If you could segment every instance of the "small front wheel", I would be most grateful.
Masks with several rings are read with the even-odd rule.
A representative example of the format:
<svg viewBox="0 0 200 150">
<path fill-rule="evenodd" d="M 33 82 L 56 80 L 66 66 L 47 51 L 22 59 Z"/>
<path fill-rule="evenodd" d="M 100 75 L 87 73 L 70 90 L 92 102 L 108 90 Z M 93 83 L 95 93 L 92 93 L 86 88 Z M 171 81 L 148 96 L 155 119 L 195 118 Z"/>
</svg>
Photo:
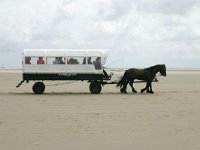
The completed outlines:
<svg viewBox="0 0 200 150">
<path fill-rule="evenodd" d="M 91 93 L 94 94 L 99 94 L 101 92 L 102 88 L 100 83 L 95 81 L 93 81 L 92 83 L 91 81 L 89 88 Z"/>
<path fill-rule="evenodd" d="M 43 93 L 45 90 L 45 86 L 43 82 L 37 82 L 33 85 L 32 89 L 35 94 L 43 94 Z"/>
</svg>

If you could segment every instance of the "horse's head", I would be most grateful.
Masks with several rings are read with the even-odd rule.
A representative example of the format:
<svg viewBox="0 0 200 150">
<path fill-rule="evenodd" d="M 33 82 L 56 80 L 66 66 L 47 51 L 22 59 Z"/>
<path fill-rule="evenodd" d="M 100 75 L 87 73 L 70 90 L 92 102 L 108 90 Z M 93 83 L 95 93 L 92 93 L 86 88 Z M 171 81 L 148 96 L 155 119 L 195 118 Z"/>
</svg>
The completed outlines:
<svg viewBox="0 0 200 150">
<path fill-rule="evenodd" d="M 166 67 L 163 63 L 163 65 L 159 65 L 159 71 L 161 75 L 162 76 L 166 76 Z"/>
</svg>

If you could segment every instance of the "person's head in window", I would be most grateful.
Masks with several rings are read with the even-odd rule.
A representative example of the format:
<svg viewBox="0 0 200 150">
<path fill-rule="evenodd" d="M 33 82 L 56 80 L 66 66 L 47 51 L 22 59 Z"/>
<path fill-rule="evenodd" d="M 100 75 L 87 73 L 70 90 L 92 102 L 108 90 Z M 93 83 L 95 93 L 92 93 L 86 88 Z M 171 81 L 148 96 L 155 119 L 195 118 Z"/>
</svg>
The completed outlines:
<svg viewBox="0 0 200 150">
<path fill-rule="evenodd" d="M 82 64 L 86 64 L 86 57 L 84 57 L 83 62 Z"/>
<path fill-rule="evenodd" d="M 101 63 L 101 57 L 97 57 L 96 60 L 96 62 Z"/>
<path fill-rule="evenodd" d="M 64 64 L 64 60 L 63 62 L 62 57 L 58 57 L 58 62 L 59 60 L 60 64 Z"/>
<path fill-rule="evenodd" d="M 102 68 L 101 63 L 101 57 L 97 57 L 95 61 L 93 62 L 95 67 L 95 69 L 101 69 Z"/>
<path fill-rule="evenodd" d="M 60 64 L 59 58 L 57 57 L 55 57 L 55 61 L 54 59 L 53 64 Z"/>
<path fill-rule="evenodd" d="M 91 57 L 88 57 L 88 64 L 92 64 Z"/>
<path fill-rule="evenodd" d="M 31 64 L 31 57 L 25 57 L 25 64 Z"/>
<path fill-rule="evenodd" d="M 43 57 L 39 57 L 37 61 L 37 64 L 44 64 L 44 62 Z"/>
</svg>

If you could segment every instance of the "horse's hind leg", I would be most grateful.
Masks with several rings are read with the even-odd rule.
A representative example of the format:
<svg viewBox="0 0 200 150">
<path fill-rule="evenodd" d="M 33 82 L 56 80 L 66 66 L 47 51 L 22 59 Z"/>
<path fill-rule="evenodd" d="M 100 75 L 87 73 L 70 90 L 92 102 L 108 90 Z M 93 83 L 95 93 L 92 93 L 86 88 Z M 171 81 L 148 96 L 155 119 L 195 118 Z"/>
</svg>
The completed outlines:
<svg viewBox="0 0 200 150">
<path fill-rule="evenodd" d="M 133 93 L 137 93 L 137 92 L 133 86 L 133 84 L 134 80 L 133 80 L 129 82 L 130 87 L 131 85 L 132 91 Z"/>
<path fill-rule="evenodd" d="M 121 93 L 127 93 L 127 90 L 126 92 L 128 82 L 127 82 L 125 83 L 124 83 L 122 88 L 120 89 Z"/>
</svg>

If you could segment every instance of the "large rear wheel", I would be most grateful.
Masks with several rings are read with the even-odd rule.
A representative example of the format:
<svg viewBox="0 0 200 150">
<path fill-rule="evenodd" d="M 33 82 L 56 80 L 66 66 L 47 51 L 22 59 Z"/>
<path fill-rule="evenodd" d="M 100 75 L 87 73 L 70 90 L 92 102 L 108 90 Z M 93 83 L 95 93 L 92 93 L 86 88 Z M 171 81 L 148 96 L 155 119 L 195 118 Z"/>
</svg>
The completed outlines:
<svg viewBox="0 0 200 150">
<path fill-rule="evenodd" d="M 33 85 L 32 89 L 35 94 L 43 94 L 45 90 L 45 86 L 43 82 L 37 82 Z"/>
<path fill-rule="evenodd" d="M 91 82 L 89 88 L 91 93 L 94 94 L 99 94 L 101 92 L 102 88 L 100 83 L 96 81 L 92 81 L 94 82 Z"/>
</svg>

